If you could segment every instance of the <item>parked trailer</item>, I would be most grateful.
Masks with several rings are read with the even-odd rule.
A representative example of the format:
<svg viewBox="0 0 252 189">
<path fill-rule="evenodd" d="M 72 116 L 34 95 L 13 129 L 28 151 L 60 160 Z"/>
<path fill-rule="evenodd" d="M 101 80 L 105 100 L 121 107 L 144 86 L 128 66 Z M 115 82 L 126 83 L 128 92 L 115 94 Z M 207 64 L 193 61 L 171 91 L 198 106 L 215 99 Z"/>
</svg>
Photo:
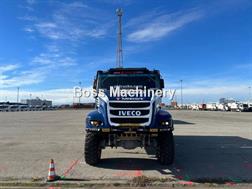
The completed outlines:
<svg viewBox="0 0 252 189">
<path fill-rule="evenodd" d="M 217 109 L 216 103 L 208 103 L 210 104 L 206 104 L 206 110 L 214 111 L 218 110 Z"/>
<path fill-rule="evenodd" d="M 193 104 L 192 106 L 191 104 L 191 109 L 197 111 L 199 110 L 199 105 L 195 104 Z"/>
<path fill-rule="evenodd" d="M 229 104 L 225 104 L 224 107 L 225 111 L 231 111 L 231 108 L 227 105 Z"/>
<path fill-rule="evenodd" d="M 230 106 L 231 111 L 235 112 L 233 111 L 239 111 L 239 107 L 238 109 L 239 104 L 235 102 L 231 103 L 228 103 L 229 108 Z"/>
<path fill-rule="evenodd" d="M 248 111 L 251 112 L 252 112 L 252 103 L 248 103 Z"/>
<path fill-rule="evenodd" d="M 9 106 L 7 111 L 10 112 L 18 111 L 19 106 L 17 105 L 11 105 Z"/>
<path fill-rule="evenodd" d="M 238 106 L 239 111 L 243 112 L 247 112 L 249 109 L 249 105 L 245 103 L 240 103 Z"/>
<path fill-rule="evenodd" d="M 10 106 L 7 105 L 0 105 L 0 112 L 4 112 L 8 111 L 8 107 Z"/>
<path fill-rule="evenodd" d="M 217 109 L 217 110 L 221 111 L 225 111 L 225 104 L 218 104 L 216 105 Z"/>
<path fill-rule="evenodd" d="M 206 104 L 199 104 L 199 110 L 206 110 Z"/>
<path fill-rule="evenodd" d="M 42 110 L 42 106 L 40 105 L 36 105 L 35 107 L 35 111 L 41 111 Z"/>
<path fill-rule="evenodd" d="M 18 111 L 29 111 L 29 106 L 27 105 L 21 105 L 18 107 Z"/>
</svg>

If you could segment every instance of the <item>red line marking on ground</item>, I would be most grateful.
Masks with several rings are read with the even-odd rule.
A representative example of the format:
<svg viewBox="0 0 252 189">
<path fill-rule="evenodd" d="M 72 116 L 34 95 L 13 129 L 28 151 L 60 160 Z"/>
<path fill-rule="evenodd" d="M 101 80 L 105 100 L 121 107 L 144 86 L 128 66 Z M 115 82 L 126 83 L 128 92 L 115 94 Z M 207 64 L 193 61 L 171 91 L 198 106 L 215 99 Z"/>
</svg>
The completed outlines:
<svg viewBox="0 0 252 189">
<path fill-rule="evenodd" d="M 143 175 L 142 170 L 138 169 L 136 170 L 135 171 L 135 172 L 134 176 L 138 177 Z"/>
<path fill-rule="evenodd" d="M 134 172 L 130 171 L 121 171 L 117 173 L 114 174 L 114 176 L 121 177 L 138 177 L 143 175 L 142 170 L 135 170 Z"/>
<path fill-rule="evenodd" d="M 193 182 L 191 181 L 179 181 L 181 182 L 177 182 L 182 185 L 187 185 L 192 186 L 193 184 Z"/>
<path fill-rule="evenodd" d="M 75 160 L 63 174 L 64 178 L 74 167 L 75 166 L 79 163 L 80 160 L 78 159 L 79 160 Z"/>
<path fill-rule="evenodd" d="M 230 186 L 236 185 L 236 183 L 234 182 L 226 182 L 225 185 Z"/>
</svg>

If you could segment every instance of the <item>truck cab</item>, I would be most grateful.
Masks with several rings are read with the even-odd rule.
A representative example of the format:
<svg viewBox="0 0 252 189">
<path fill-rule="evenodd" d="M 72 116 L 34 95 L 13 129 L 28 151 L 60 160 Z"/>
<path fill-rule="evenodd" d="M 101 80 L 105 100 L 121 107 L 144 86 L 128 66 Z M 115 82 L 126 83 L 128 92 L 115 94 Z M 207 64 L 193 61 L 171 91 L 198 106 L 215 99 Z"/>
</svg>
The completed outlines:
<svg viewBox="0 0 252 189">
<path fill-rule="evenodd" d="M 145 148 L 147 152 L 155 150 L 156 156 L 159 162 L 166 165 L 173 163 L 174 158 L 173 123 L 171 114 L 161 109 L 160 105 L 162 96 L 162 90 L 164 87 L 164 82 L 158 70 L 149 70 L 146 68 L 115 68 L 105 71 L 97 71 L 96 77 L 93 84 L 94 94 L 96 105 L 96 109 L 88 114 L 86 118 L 86 131 L 84 155 L 87 164 L 94 165 L 100 162 L 102 149 L 109 147 L 122 147 L 129 150 L 134 149 L 138 147 Z"/>
</svg>

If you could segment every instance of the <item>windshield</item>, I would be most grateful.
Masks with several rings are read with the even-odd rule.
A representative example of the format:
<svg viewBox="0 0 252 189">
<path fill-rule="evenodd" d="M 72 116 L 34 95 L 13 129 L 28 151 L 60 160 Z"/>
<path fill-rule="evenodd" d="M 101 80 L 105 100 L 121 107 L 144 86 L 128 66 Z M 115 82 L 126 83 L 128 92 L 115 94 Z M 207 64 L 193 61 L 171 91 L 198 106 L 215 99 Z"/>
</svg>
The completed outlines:
<svg viewBox="0 0 252 189">
<path fill-rule="evenodd" d="M 133 88 L 137 86 L 141 88 L 146 87 L 147 89 L 150 88 L 159 88 L 159 84 L 157 76 L 153 74 L 143 74 L 135 75 L 137 74 L 131 75 L 126 75 L 128 74 L 123 75 L 119 75 L 107 74 L 105 75 L 100 75 L 98 79 L 98 88 L 106 89 L 110 89 L 110 86 L 114 87 L 115 86 L 120 86 L 126 88 Z"/>
</svg>

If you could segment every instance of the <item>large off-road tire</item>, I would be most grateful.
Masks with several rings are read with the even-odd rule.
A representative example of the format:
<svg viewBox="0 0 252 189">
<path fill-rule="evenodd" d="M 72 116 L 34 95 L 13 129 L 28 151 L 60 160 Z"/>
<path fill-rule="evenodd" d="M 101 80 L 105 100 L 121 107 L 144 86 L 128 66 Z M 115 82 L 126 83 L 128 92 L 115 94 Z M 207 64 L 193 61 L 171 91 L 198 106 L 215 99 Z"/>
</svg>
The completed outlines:
<svg viewBox="0 0 252 189">
<path fill-rule="evenodd" d="M 173 163 L 174 161 L 175 150 L 174 149 L 174 142 L 173 133 L 171 132 L 163 132 L 159 134 L 158 139 L 158 149 L 157 157 L 160 164 L 165 165 L 169 165 Z"/>
<path fill-rule="evenodd" d="M 90 165 L 95 165 L 100 162 L 101 156 L 101 150 L 102 152 L 100 145 L 100 138 L 98 133 L 92 132 L 87 132 L 86 135 L 85 141 L 84 156 L 86 163 Z"/>
</svg>

